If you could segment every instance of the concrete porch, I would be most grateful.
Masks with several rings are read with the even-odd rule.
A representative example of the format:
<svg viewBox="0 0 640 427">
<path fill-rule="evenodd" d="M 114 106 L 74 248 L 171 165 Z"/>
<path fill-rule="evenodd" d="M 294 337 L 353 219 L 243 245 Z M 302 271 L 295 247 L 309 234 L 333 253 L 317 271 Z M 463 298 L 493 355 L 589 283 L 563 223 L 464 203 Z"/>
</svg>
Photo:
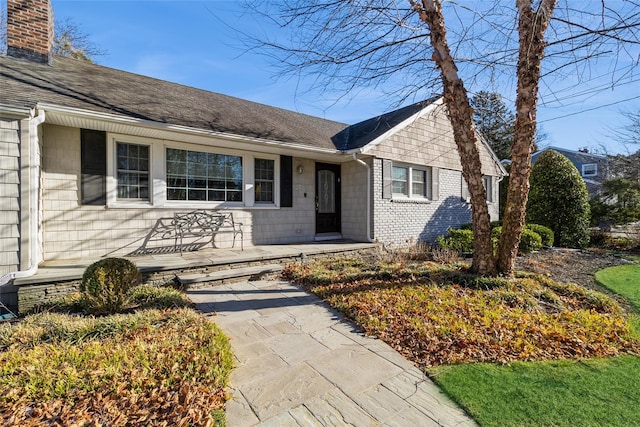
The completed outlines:
<svg viewBox="0 0 640 427">
<path fill-rule="evenodd" d="M 198 286 L 197 276 L 202 275 L 207 286 L 249 278 L 273 270 L 261 268 L 267 266 L 282 265 L 294 261 L 346 254 L 354 254 L 372 251 L 376 248 L 376 244 L 345 241 L 317 241 L 308 243 L 258 246 L 247 247 L 243 251 L 239 248 L 209 248 L 196 251 L 138 255 L 125 257 L 137 265 L 142 274 L 142 283 L 163 284 L 171 282 L 180 286 L 179 275 L 191 277 L 183 286 L 192 288 Z M 63 259 L 43 262 L 36 274 L 28 278 L 16 279 L 12 285 L 6 286 L 1 289 L 0 297 L 5 304 L 22 313 L 41 303 L 57 299 L 75 290 L 79 284 L 86 267 L 99 259 Z"/>
</svg>

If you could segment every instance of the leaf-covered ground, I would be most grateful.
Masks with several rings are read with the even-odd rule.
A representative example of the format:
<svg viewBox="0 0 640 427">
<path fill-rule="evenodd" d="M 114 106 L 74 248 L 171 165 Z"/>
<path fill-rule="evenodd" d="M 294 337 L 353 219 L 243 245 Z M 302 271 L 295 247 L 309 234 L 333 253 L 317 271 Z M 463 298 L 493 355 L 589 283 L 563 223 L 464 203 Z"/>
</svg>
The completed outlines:
<svg viewBox="0 0 640 427">
<path fill-rule="evenodd" d="M 229 342 L 217 327 L 192 309 L 182 308 L 165 310 L 149 309 L 134 313 L 94 318 L 51 313 L 30 315 L 17 325 L 0 325 L 0 425 L 33 426 L 59 425 L 70 426 L 127 426 L 132 425 L 161 426 L 214 425 L 224 421 L 225 388 L 232 363 Z"/>
<path fill-rule="evenodd" d="M 559 283 L 540 275 L 521 273 L 515 279 L 481 277 L 468 274 L 464 265 L 446 266 L 429 262 L 368 262 L 361 260 L 334 260 L 288 265 L 285 275 L 323 298 L 361 326 L 367 334 L 377 336 L 422 367 L 477 361 L 504 363 L 517 360 L 545 360 L 611 356 L 629 353 L 640 354 L 640 342 L 631 335 L 624 311 L 613 299 L 599 292 L 575 285 Z"/>
</svg>

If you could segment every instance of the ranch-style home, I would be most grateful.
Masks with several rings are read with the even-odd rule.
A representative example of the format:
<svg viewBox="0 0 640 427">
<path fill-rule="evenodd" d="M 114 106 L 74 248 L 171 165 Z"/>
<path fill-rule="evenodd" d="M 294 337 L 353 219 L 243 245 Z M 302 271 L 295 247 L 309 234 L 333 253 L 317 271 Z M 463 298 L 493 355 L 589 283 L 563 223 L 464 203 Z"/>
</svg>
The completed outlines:
<svg viewBox="0 0 640 427">
<path fill-rule="evenodd" d="M 7 0 L 8 50 L 0 62 L 0 273 L 5 283 L 17 274 L 28 275 L 44 262 L 133 254 L 144 244 L 175 245 L 171 234 L 163 244 L 163 231 L 176 213 L 200 210 L 232 212 L 234 220 L 242 225 L 244 247 L 334 239 L 402 245 L 420 240 L 432 241 L 450 227 L 470 222 L 470 209 L 453 134 L 441 98 L 430 99 L 351 125 L 340 123 L 72 59 L 52 56 L 52 10 L 48 0 Z M 492 220 L 498 217 L 498 184 L 506 172 L 487 144 L 479 143 Z M 231 245 L 231 233 L 216 243 L 221 246 Z"/>
</svg>

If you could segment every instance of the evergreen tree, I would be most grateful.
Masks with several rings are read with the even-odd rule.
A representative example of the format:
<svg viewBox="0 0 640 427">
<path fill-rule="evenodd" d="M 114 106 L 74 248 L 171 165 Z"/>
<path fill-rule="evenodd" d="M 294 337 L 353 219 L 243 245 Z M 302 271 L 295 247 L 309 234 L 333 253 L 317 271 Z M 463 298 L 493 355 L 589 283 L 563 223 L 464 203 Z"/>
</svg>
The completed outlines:
<svg viewBox="0 0 640 427">
<path fill-rule="evenodd" d="M 493 92 L 481 91 L 471 98 L 470 103 L 474 110 L 473 115 L 475 126 L 489 144 L 500 160 L 506 159 L 510 159 L 510 151 L 513 141 L 515 118 L 514 114 L 508 109 L 500 94 Z"/>
<path fill-rule="evenodd" d="M 589 242 L 590 207 L 588 193 L 585 184 L 578 171 L 568 158 L 554 150 L 548 150 L 542 153 L 532 168 L 530 179 L 530 191 L 527 206 L 527 223 L 533 223 L 543 225 L 553 230 L 555 237 L 555 241 L 558 246 L 580 248 L 586 247 Z"/>
</svg>

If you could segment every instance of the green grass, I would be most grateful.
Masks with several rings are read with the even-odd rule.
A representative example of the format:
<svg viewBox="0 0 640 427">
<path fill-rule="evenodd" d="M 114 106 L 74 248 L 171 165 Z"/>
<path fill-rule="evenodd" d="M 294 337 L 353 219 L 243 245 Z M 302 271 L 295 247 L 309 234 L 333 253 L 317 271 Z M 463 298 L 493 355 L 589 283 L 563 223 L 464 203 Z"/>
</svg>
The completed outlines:
<svg viewBox="0 0 640 427">
<path fill-rule="evenodd" d="M 625 265 L 607 268 L 596 273 L 595 278 L 601 285 L 614 292 L 622 296 L 634 307 L 636 311 L 640 312 L 640 264 Z"/>
<path fill-rule="evenodd" d="M 463 406 L 482 426 L 640 426 L 640 411 L 638 407 L 640 394 L 640 357 L 621 356 L 615 358 L 572 361 L 530 362 L 515 362 L 509 365 L 481 364 L 454 365 L 435 368 L 430 371 L 437 383 L 455 400 Z"/>
</svg>

